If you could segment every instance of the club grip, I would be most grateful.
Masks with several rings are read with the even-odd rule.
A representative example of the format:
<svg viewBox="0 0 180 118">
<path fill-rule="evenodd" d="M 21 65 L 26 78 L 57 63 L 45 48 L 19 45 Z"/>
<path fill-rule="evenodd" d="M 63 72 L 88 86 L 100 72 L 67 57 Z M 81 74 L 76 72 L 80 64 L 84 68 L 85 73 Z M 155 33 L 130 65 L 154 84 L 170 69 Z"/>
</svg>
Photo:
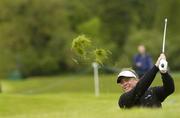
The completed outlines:
<svg viewBox="0 0 180 118">
<path fill-rule="evenodd" d="M 159 70 L 163 73 L 167 72 L 168 64 L 166 60 L 165 59 L 161 59 L 160 62 L 159 66 Z"/>
</svg>

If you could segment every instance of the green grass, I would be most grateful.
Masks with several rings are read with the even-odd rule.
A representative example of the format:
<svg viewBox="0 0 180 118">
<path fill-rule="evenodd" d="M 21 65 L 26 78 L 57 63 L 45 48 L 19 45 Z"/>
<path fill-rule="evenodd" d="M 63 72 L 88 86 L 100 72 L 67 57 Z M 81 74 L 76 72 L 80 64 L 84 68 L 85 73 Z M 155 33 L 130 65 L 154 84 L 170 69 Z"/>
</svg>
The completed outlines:
<svg viewBox="0 0 180 118">
<path fill-rule="evenodd" d="M 148 118 L 157 117 L 161 118 L 168 117 L 178 118 L 179 117 L 178 113 L 180 112 L 180 93 L 179 95 L 180 87 L 180 74 L 175 74 L 173 75 L 176 85 L 176 89 L 175 93 L 167 98 L 163 104 L 163 109 L 154 109 L 136 108 L 129 110 L 125 110 L 119 109 L 117 102 L 119 97 L 121 93 L 121 89 L 116 85 L 116 80 L 114 75 L 104 75 L 100 76 L 100 87 L 101 93 L 99 97 L 94 96 L 93 82 L 93 78 L 90 76 L 78 76 L 68 75 L 53 77 L 42 77 L 32 78 L 20 81 L 15 81 L 5 80 L 1 81 L 3 93 L 0 96 L 0 118 L 112 118 Z M 158 74 L 158 76 L 153 84 L 154 85 L 158 85 L 161 83 L 160 79 Z"/>
<path fill-rule="evenodd" d="M 79 76 L 67 75 L 69 76 L 48 77 L 40 77 L 32 78 L 21 81 L 13 81 L 7 80 L 2 82 L 2 88 L 4 93 L 18 93 L 29 94 L 44 93 L 48 93 L 75 92 L 84 92 L 93 93 L 94 91 L 94 81 L 92 76 L 87 76 L 83 75 Z M 116 83 L 116 77 L 111 75 L 102 75 L 100 78 L 100 87 L 101 91 L 105 93 L 114 92 L 119 92 L 119 88 Z"/>
</svg>

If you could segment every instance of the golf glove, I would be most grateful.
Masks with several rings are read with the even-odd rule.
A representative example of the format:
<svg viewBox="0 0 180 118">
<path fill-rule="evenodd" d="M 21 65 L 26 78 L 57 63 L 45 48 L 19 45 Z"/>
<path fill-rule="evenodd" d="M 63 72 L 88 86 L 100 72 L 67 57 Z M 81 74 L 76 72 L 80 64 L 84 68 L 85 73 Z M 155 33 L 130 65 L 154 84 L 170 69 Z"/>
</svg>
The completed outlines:
<svg viewBox="0 0 180 118">
<path fill-rule="evenodd" d="M 159 65 L 159 69 L 161 73 L 166 73 L 168 69 L 168 63 L 165 59 L 161 59 Z"/>
</svg>

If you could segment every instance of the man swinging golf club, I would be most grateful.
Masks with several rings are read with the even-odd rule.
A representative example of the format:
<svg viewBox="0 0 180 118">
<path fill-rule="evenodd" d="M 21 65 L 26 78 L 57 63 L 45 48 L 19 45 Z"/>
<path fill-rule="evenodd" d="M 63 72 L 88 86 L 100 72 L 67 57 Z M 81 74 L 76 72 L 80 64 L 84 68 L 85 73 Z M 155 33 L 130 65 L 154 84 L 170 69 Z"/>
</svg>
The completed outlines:
<svg viewBox="0 0 180 118">
<path fill-rule="evenodd" d="M 161 104 L 166 98 L 168 96 L 173 93 L 175 89 L 174 87 L 174 83 L 172 78 L 168 71 L 168 66 L 164 52 L 165 44 L 165 38 L 167 22 L 167 19 L 165 19 L 165 24 L 163 40 L 163 45 L 162 52 L 156 62 L 152 69 L 147 72 L 141 79 L 140 78 L 139 80 L 137 75 L 134 71 L 130 70 L 124 70 L 120 72 L 118 76 L 117 83 L 123 88 L 124 92 L 120 97 L 119 100 L 118 105 L 119 103 L 120 108 L 124 108 L 141 107 L 159 107 L 163 106 Z M 163 84 L 163 86 L 150 87 L 150 86 L 154 79 L 158 71 L 160 71 Z"/>
</svg>

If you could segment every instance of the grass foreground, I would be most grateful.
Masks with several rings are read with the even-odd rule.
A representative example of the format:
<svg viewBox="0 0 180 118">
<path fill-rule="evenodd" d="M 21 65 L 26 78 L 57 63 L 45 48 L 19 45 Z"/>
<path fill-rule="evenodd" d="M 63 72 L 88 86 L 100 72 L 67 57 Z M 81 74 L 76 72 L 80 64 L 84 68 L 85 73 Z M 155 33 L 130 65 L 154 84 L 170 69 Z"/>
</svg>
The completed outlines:
<svg viewBox="0 0 180 118">
<path fill-rule="evenodd" d="M 178 93 L 180 84 L 179 75 L 174 75 L 176 86 L 176 90 L 174 94 L 170 96 L 164 101 L 162 109 L 135 108 L 128 110 L 123 110 L 119 108 L 117 102 L 121 93 L 120 89 L 115 83 L 115 76 L 111 75 L 105 76 L 105 75 L 100 78 L 101 87 L 100 85 L 101 93 L 99 97 L 94 96 L 93 89 L 93 80 L 91 76 L 66 76 L 54 77 L 34 78 L 18 81 L 2 80 L 2 91 L 3 91 L 0 95 L 0 118 L 133 118 L 150 118 L 154 117 L 163 118 L 168 118 L 170 117 L 175 118 L 179 118 L 180 106 L 180 94 Z M 159 75 L 156 82 L 155 80 L 154 85 L 161 83 Z"/>
</svg>

